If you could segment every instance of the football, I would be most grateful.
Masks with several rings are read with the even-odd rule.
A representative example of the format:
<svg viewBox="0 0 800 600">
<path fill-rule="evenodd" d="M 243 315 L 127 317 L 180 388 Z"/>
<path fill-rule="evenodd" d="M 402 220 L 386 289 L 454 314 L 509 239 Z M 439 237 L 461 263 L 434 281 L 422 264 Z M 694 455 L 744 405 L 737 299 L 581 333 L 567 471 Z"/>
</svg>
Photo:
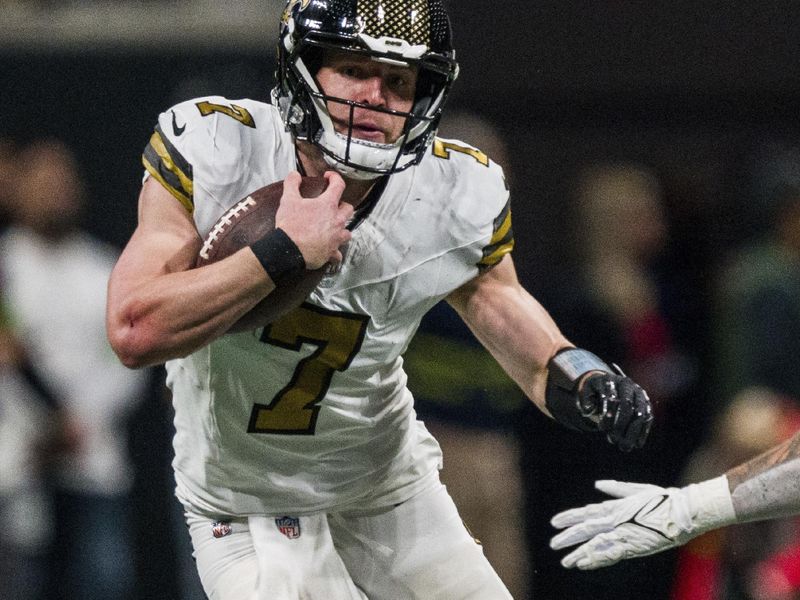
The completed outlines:
<svg viewBox="0 0 800 600">
<path fill-rule="evenodd" d="M 236 203 L 218 219 L 204 240 L 196 261 L 198 267 L 218 261 L 253 243 L 274 229 L 276 214 L 283 191 L 283 181 L 278 181 L 255 191 Z M 324 276 L 326 267 L 315 270 L 306 270 L 287 278 L 263 300 L 231 327 L 230 332 L 241 332 L 269 324 L 301 304 Z M 311 198 L 319 196 L 327 187 L 327 180 L 322 177 L 303 177 L 299 188 L 303 197 Z"/>
</svg>

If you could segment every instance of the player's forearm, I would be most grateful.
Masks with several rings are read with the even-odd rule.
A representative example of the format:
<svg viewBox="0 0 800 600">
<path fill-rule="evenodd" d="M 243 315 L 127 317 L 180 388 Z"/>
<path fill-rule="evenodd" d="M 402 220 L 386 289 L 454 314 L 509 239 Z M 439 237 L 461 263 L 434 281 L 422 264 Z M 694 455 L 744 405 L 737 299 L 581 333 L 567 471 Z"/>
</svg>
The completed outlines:
<svg viewBox="0 0 800 600">
<path fill-rule="evenodd" d="M 137 286 L 121 285 L 116 288 L 113 276 L 109 291 L 108 334 L 113 348 L 126 366 L 136 368 L 160 363 L 173 358 L 184 356 L 202 347 L 226 332 L 231 325 L 274 289 L 274 284 L 269 280 L 260 264 L 248 248 L 225 260 L 201 269 L 164 274 Z"/>
<path fill-rule="evenodd" d="M 505 308 L 509 311 L 507 319 L 494 320 L 497 313 L 489 310 L 485 316 L 490 325 L 482 331 L 476 331 L 476 335 L 507 373 L 536 405 L 545 412 L 545 391 L 547 379 L 547 362 L 561 348 L 569 344 L 545 310 L 529 295 L 521 289 L 515 290 L 507 290 L 508 294 L 516 297 L 507 297 L 498 310 Z M 513 316 L 526 315 L 526 319 L 517 319 Z"/>
<path fill-rule="evenodd" d="M 448 299 L 478 339 L 528 397 L 544 411 L 544 394 L 547 378 L 547 362 L 561 348 L 569 344 L 544 308 L 529 294 L 517 284 L 511 263 L 504 262 L 494 269 L 460 290 Z"/>
<path fill-rule="evenodd" d="M 778 446 L 747 462 L 728 471 L 727 477 L 737 521 L 742 522 L 776 518 L 800 513 L 800 431 L 795 436 Z"/>
</svg>

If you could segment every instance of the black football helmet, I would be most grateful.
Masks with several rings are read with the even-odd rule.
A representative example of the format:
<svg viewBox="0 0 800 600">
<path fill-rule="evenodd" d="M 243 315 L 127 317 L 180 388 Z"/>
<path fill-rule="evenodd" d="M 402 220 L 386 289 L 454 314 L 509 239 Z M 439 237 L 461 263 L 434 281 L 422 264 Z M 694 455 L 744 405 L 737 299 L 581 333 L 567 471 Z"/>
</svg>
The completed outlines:
<svg viewBox="0 0 800 600">
<path fill-rule="evenodd" d="M 279 109 L 287 129 L 298 139 L 309 141 L 321 150 L 327 162 L 343 175 L 365 179 L 399 171 L 418 163 L 433 140 L 449 90 L 458 73 L 449 21 L 442 0 L 289 0 L 281 19 L 278 55 L 277 85 L 272 92 L 273 102 Z M 325 49 L 343 50 L 368 56 L 375 60 L 395 65 L 416 66 L 418 71 L 414 102 L 410 112 L 402 112 L 326 95 L 315 79 Z M 403 132 L 394 143 L 378 143 L 353 137 L 353 113 L 356 108 L 364 108 L 403 117 L 405 121 Z M 336 132 L 327 107 L 328 103 L 339 103 L 349 107 L 350 121 L 347 133 Z"/>
</svg>

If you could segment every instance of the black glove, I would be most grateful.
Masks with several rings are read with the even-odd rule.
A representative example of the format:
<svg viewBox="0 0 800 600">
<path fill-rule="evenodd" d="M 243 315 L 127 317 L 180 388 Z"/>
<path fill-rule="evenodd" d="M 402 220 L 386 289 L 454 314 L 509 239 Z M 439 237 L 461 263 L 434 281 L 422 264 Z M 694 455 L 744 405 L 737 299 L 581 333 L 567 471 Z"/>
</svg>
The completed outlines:
<svg viewBox="0 0 800 600">
<path fill-rule="evenodd" d="M 627 451 L 643 447 L 653 422 L 653 413 L 651 403 L 646 392 L 631 379 L 623 374 L 605 373 L 596 373 L 587 377 L 579 392 L 579 408 L 583 417 L 596 423 L 599 431 L 605 433 L 609 442 L 618 446 L 620 450 Z"/>
</svg>

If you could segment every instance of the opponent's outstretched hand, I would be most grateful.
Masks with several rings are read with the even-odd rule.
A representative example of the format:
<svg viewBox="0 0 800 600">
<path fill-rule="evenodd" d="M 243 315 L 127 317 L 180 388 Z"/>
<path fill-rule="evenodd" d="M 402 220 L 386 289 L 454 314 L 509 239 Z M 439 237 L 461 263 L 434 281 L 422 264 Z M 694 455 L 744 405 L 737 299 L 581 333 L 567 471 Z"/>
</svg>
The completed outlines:
<svg viewBox="0 0 800 600">
<path fill-rule="evenodd" d="M 565 511 L 554 516 L 550 522 L 554 527 L 565 530 L 553 537 L 550 546 L 556 550 L 582 544 L 561 560 L 563 567 L 588 570 L 612 565 L 624 559 L 649 555 L 681 545 L 705 531 L 736 522 L 726 476 L 721 477 L 682 488 L 663 488 L 655 485 L 603 480 L 594 483 L 597 489 L 617 499 Z"/>
</svg>

